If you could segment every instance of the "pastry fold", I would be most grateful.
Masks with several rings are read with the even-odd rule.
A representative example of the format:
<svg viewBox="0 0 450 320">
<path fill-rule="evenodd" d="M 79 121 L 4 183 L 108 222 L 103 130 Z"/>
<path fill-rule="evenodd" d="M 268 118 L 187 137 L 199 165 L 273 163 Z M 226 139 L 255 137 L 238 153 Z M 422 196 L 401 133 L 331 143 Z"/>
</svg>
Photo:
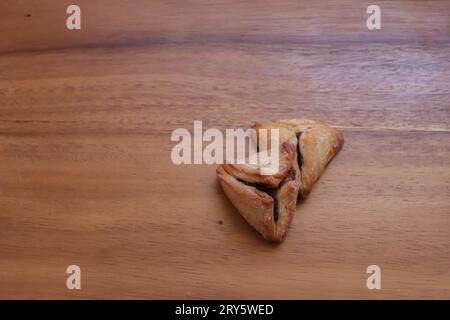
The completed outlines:
<svg viewBox="0 0 450 320">
<path fill-rule="evenodd" d="M 280 161 L 279 170 L 272 175 L 261 175 L 259 168 L 257 167 L 245 164 L 238 165 L 226 164 L 220 166 L 217 170 L 217 177 L 226 195 L 239 212 L 246 220 L 253 227 L 267 240 L 272 241 L 282 241 L 291 222 L 296 209 L 297 197 L 299 190 L 300 173 L 297 162 L 296 155 L 297 141 L 291 142 L 284 142 L 280 149 Z"/>
<path fill-rule="evenodd" d="M 255 123 L 251 126 L 257 131 L 257 141 L 259 153 L 269 149 L 272 143 L 270 133 L 272 129 L 279 129 L 279 170 L 270 175 L 261 175 L 261 166 L 246 164 L 225 164 L 218 167 L 217 172 L 218 179 L 226 195 L 246 221 L 258 231 L 266 240 L 279 242 L 284 239 L 296 209 L 297 199 L 307 195 L 330 161 L 342 146 L 344 140 L 341 132 L 322 123 L 311 120 L 297 119 L 299 120 L 282 120 L 271 122 Z M 264 132 L 268 135 L 260 134 Z"/>
<path fill-rule="evenodd" d="M 256 122 L 252 126 L 258 133 L 260 129 L 285 128 L 289 128 L 294 131 L 298 141 L 298 162 L 301 173 L 300 191 L 299 194 L 302 197 L 306 197 L 311 191 L 313 186 L 323 172 L 330 161 L 340 149 L 344 142 L 343 134 L 338 130 L 318 121 L 303 119 L 294 119 L 290 120 L 282 120 L 271 122 L 262 123 Z"/>
</svg>

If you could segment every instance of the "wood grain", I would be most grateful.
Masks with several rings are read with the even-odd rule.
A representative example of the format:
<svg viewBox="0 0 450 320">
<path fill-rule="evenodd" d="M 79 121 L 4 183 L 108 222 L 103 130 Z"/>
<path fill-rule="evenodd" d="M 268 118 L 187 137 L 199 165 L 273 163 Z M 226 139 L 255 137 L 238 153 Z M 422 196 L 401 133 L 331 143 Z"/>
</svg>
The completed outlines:
<svg viewBox="0 0 450 320">
<path fill-rule="evenodd" d="M 2 41 L 0 47 L 0 298 L 154 298 L 287 298 L 450 299 L 450 40 L 450 1 L 378 1 L 382 9 L 382 30 L 370 32 L 365 26 L 366 4 L 352 0 L 328 1 L 214 1 L 77 1 L 82 9 L 82 31 L 66 31 L 65 24 L 67 1 L 4 1 L 0 2 Z M 202 120 L 205 127 L 229 128 L 246 127 L 254 120 L 303 117 L 324 121 L 342 129 L 347 141 L 305 202 L 300 204 L 286 241 L 280 245 L 268 244 L 238 215 L 217 184 L 214 165 L 174 166 L 170 159 L 172 130 L 182 127 L 191 129 L 194 120 Z M 67 265 L 78 264 L 82 271 L 82 291 L 68 291 L 65 286 Z M 366 289 L 366 268 L 375 263 L 382 269 L 382 290 Z"/>
</svg>

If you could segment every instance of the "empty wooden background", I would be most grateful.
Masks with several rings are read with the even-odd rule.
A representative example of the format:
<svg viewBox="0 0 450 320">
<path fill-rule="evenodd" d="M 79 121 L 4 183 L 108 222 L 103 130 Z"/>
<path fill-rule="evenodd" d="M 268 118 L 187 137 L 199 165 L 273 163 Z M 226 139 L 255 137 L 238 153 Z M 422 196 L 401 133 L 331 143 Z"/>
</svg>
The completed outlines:
<svg viewBox="0 0 450 320">
<path fill-rule="evenodd" d="M 76 0 L 82 12 L 82 31 L 68 31 L 65 26 L 66 8 L 72 1 L 30 1 L 2 0 L 0 10 L 0 298 L 414 298 L 450 298 L 450 1 L 444 1 L 217 1 L 115 1 Z M 246 127 L 251 121 L 282 118 L 312 118 L 342 128 L 347 142 L 304 203 L 300 204 L 286 241 L 280 245 L 267 244 L 235 211 L 216 183 L 215 166 L 174 166 L 170 159 L 170 133 L 177 128 L 192 128 L 194 119 L 203 121 L 205 127 L 229 128 Z M 66 267 L 74 263 L 82 268 L 82 291 L 66 290 Z M 366 28 L 367 5 L 379 4 L 382 11 L 382 30 L 370 31 Z M 378 264 L 382 271 L 382 290 L 366 289 L 366 266 Z"/>
</svg>

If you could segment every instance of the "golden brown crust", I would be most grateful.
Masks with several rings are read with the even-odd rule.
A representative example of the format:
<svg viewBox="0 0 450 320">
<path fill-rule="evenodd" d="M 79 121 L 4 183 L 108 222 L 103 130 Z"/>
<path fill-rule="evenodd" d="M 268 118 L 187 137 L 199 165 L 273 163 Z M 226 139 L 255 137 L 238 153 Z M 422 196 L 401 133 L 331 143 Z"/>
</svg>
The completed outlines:
<svg viewBox="0 0 450 320">
<path fill-rule="evenodd" d="M 252 165 L 248 163 L 242 164 L 224 164 L 223 167 L 226 172 L 236 178 L 251 183 L 260 183 L 271 187 L 276 188 L 288 173 L 292 166 L 294 158 L 296 153 L 297 143 L 293 141 L 291 142 L 286 142 L 282 143 L 279 153 L 279 166 L 278 171 L 271 175 L 265 175 L 261 173 L 261 166 L 257 165 Z"/>
<path fill-rule="evenodd" d="M 277 123 L 264 123 L 254 122 L 251 127 L 257 131 L 256 139 L 259 151 L 265 150 L 269 150 L 271 147 L 271 130 L 275 129 L 279 130 L 279 145 L 282 145 L 284 142 L 296 140 L 295 137 L 295 132 L 291 126 Z M 264 135 L 261 129 L 266 129 L 266 133 Z"/>
<path fill-rule="evenodd" d="M 270 238 L 274 237 L 273 218 L 273 199 L 268 195 L 252 187 L 247 186 L 240 182 L 235 178 L 230 175 L 224 170 L 223 166 L 220 166 L 217 170 L 217 175 L 220 183 L 224 191 L 228 198 L 247 222 L 266 238 Z"/>
<path fill-rule="evenodd" d="M 277 206 L 278 210 L 277 214 L 278 218 L 274 218 L 274 209 L 275 203 L 274 198 L 267 193 L 254 186 L 245 184 L 229 174 L 224 169 L 223 165 L 217 169 L 218 179 L 225 193 L 229 199 L 246 221 L 258 231 L 266 240 L 278 242 L 283 240 L 294 215 L 296 209 L 297 195 L 299 189 L 298 180 L 299 173 L 298 168 L 291 168 L 296 171 L 292 179 L 288 176 L 285 177 L 286 180 L 281 183 L 280 187 L 277 191 Z"/>
<path fill-rule="evenodd" d="M 324 171 L 331 160 L 340 149 L 342 146 L 344 141 L 342 133 L 339 130 L 326 126 L 319 125 L 306 128 L 300 136 L 298 145 L 299 151 L 302 156 L 301 176 L 302 184 L 300 191 L 301 196 L 304 197 L 311 192 L 313 186 Z"/>
<path fill-rule="evenodd" d="M 221 165 L 217 170 L 218 179 L 226 195 L 244 218 L 251 225 L 268 241 L 282 241 L 286 234 L 295 212 L 298 194 L 303 197 L 310 192 L 314 184 L 323 172 L 329 162 L 340 149 L 344 141 L 342 133 L 338 130 L 316 121 L 303 119 L 296 120 L 285 120 L 263 123 L 255 123 L 251 126 L 258 131 L 258 145 L 260 151 L 271 147 L 270 129 L 280 129 L 280 153 L 279 170 L 271 175 L 262 175 L 260 166 L 256 165 L 242 164 L 237 165 L 227 164 Z M 268 135 L 261 137 L 259 133 L 261 129 L 268 129 Z"/>
<path fill-rule="evenodd" d="M 327 165 L 342 146 L 344 141 L 343 135 L 339 130 L 317 121 L 305 119 L 294 119 L 290 120 L 282 120 L 264 123 L 257 123 L 252 127 L 257 130 L 264 128 L 274 128 L 281 127 L 285 129 L 290 127 L 296 134 L 300 134 L 298 143 L 299 153 L 302 159 L 302 164 L 300 169 L 301 173 L 301 181 L 300 194 L 303 198 L 310 192 L 313 186 L 325 169 Z"/>
<path fill-rule="evenodd" d="M 295 158 L 293 169 L 294 174 L 291 178 L 287 177 L 288 181 L 285 180 L 281 185 L 278 191 L 279 203 L 279 218 L 277 222 L 276 235 L 275 241 L 282 241 L 286 234 L 291 223 L 296 210 L 297 200 L 297 195 L 299 191 L 301 179 L 300 178 L 300 172 Z"/>
</svg>

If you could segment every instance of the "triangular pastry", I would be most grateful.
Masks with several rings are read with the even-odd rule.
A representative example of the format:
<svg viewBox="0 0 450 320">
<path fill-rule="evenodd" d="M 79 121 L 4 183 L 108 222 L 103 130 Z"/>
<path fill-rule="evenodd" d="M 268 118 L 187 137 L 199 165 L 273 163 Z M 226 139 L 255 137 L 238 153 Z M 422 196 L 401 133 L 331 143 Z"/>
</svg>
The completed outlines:
<svg viewBox="0 0 450 320">
<path fill-rule="evenodd" d="M 217 170 L 218 179 L 225 193 L 232 203 L 249 224 L 253 226 L 266 240 L 279 242 L 283 240 L 290 225 L 295 212 L 298 195 L 306 196 L 325 168 L 327 164 L 337 152 L 343 143 L 343 137 L 341 132 L 325 125 L 311 120 L 282 120 L 268 123 L 255 123 L 252 127 L 259 132 L 259 129 L 268 129 L 267 141 L 257 140 L 260 153 L 265 145 L 270 149 L 270 129 L 276 128 L 280 130 L 279 166 L 278 171 L 270 175 L 262 175 L 259 166 L 247 164 L 223 164 Z"/>
</svg>

